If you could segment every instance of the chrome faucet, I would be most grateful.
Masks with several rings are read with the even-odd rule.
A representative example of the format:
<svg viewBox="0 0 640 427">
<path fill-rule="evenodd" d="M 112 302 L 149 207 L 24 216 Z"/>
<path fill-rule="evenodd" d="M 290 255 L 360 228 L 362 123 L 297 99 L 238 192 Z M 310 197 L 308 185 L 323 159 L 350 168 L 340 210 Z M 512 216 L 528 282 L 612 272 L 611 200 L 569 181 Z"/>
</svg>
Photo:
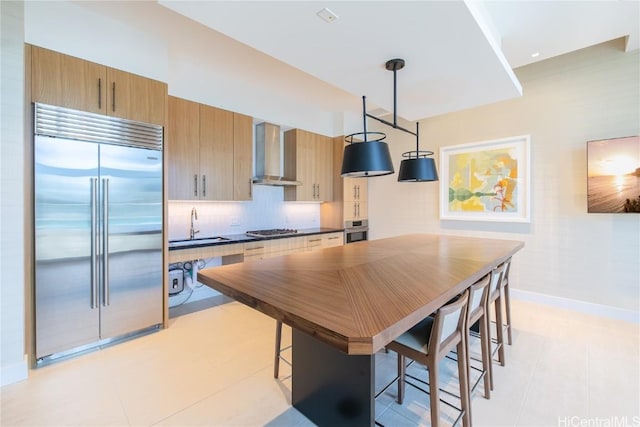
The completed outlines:
<svg viewBox="0 0 640 427">
<path fill-rule="evenodd" d="M 199 230 L 195 230 L 194 227 L 194 220 L 198 219 L 197 215 L 197 211 L 195 207 L 193 207 L 191 213 L 191 218 L 190 235 L 190 239 L 193 240 L 195 236 L 195 234 L 199 233 Z"/>
</svg>

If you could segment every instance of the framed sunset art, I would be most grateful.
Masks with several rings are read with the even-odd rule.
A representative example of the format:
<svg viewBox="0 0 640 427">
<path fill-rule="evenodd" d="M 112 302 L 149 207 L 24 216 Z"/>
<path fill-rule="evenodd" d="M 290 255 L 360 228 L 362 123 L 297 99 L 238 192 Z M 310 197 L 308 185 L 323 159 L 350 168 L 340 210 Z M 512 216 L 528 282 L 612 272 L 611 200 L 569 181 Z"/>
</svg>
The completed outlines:
<svg viewBox="0 0 640 427">
<path fill-rule="evenodd" d="M 530 223 L 530 196 L 529 192 L 530 172 L 530 135 L 524 135 L 497 140 L 478 142 L 445 147 L 440 148 L 441 175 L 440 184 L 440 219 L 447 220 L 488 221 Z"/>
<path fill-rule="evenodd" d="M 589 213 L 640 213 L 640 136 L 617 138 L 591 141 L 587 141 L 587 204 Z"/>
</svg>

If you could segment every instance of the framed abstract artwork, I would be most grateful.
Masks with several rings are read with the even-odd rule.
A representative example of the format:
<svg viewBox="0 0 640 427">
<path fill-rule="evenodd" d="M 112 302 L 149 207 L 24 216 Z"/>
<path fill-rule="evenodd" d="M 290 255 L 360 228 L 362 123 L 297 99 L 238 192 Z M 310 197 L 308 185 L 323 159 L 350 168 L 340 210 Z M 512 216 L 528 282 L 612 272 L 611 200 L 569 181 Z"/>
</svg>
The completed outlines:
<svg viewBox="0 0 640 427">
<path fill-rule="evenodd" d="M 588 213 L 640 213 L 640 137 L 636 136 L 591 141 L 587 141 L 587 199 Z"/>
<path fill-rule="evenodd" d="M 440 148 L 441 175 L 440 184 L 440 219 L 447 220 L 514 222 L 530 223 L 530 135 L 524 135 L 497 140 L 477 142 Z"/>
</svg>

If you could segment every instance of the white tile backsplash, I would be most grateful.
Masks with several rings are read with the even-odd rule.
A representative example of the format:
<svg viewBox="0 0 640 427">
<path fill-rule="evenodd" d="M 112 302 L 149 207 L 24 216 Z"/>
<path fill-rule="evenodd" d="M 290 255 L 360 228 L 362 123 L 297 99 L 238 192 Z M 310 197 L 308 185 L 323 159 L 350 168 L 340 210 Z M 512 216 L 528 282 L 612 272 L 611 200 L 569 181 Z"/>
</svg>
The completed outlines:
<svg viewBox="0 0 640 427">
<path fill-rule="evenodd" d="M 170 201 L 168 207 L 168 240 L 175 240 L 189 238 L 191 215 L 192 208 L 196 209 L 198 218 L 194 223 L 194 229 L 201 231 L 195 236 L 202 237 L 236 234 L 242 234 L 249 230 L 276 228 L 289 228 L 300 229 L 320 227 L 320 204 L 303 202 L 283 202 L 284 189 L 280 187 L 253 185 L 253 200 L 245 202 L 176 201 Z"/>
</svg>

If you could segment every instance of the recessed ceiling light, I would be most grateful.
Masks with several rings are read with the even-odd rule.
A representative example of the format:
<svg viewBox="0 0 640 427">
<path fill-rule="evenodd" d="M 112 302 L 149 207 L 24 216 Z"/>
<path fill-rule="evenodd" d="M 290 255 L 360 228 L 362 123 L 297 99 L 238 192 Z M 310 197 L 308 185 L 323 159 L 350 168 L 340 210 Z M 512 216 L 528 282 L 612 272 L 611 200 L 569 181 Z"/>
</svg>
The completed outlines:
<svg viewBox="0 0 640 427">
<path fill-rule="evenodd" d="M 530 55 L 532 56 L 530 57 L 535 58 L 540 56 L 540 52 L 535 52 Z"/>
<path fill-rule="evenodd" d="M 321 10 L 317 12 L 317 16 L 318 16 L 326 22 L 331 23 L 339 18 L 336 14 L 326 7 Z"/>
</svg>

